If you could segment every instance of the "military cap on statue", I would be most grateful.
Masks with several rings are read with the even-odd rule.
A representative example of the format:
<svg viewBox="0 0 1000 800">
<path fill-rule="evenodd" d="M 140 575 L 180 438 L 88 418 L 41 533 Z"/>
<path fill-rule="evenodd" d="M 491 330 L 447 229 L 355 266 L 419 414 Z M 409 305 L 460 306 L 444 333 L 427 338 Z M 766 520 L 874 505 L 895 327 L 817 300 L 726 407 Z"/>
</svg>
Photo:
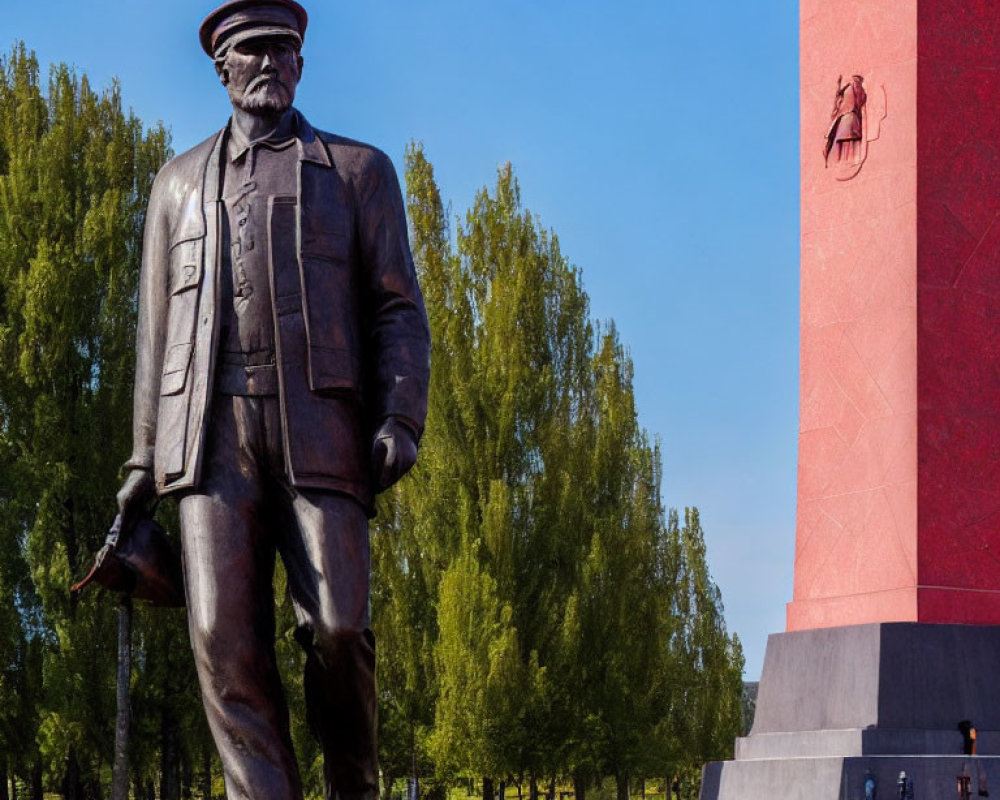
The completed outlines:
<svg viewBox="0 0 1000 800">
<path fill-rule="evenodd" d="M 235 43 L 252 37 L 288 35 L 301 43 L 304 37 L 309 17 L 304 8 L 294 0 L 229 0 L 208 15 L 200 26 L 199 36 L 202 47 L 208 55 L 214 57 L 222 45 Z"/>
</svg>

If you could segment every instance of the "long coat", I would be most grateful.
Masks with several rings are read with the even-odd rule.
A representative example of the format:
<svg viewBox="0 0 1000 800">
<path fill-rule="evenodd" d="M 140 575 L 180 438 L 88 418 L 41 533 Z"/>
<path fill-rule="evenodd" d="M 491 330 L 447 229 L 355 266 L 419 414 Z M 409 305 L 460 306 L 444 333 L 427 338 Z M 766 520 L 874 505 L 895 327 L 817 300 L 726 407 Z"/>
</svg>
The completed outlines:
<svg viewBox="0 0 1000 800">
<path fill-rule="evenodd" d="M 275 297 L 273 266 L 270 278 L 286 472 L 294 486 L 348 492 L 369 506 L 372 499 L 369 462 L 372 431 L 391 414 L 402 418 L 419 432 L 424 424 L 429 367 L 429 331 L 409 248 L 404 209 L 396 174 L 388 156 L 371 146 L 313 129 L 296 111 L 299 153 L 297 203 L 272 203 L 268 214 L 273 253 L 296 253 L 301 291 L 298 296 Z M 147 214 L 139 298 L 133 452 L 127 466 L 152 468 L 159 494 L 198 486 L 211 410 L 220 327 L 219 286 L 226 279 L 220 254 L 221 225 L 225 210 L 220 197 L 220 157 L 226 137 L 225 129 L 167 163 L 155 178 Z"/>
</svg>

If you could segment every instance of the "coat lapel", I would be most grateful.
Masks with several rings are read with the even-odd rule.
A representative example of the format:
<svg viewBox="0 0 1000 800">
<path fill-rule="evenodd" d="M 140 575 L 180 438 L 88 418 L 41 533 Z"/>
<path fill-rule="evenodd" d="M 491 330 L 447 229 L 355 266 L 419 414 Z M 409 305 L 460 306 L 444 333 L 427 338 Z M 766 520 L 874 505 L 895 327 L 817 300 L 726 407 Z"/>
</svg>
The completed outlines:
<svg viewBox="0 0 1000 800">
<path fill-rule="evenodd" d="M 300 113 L 297 112 L 298 137 L 300 144 L 300 160 L 317 164 L 326 167 L 331 167 L 332 163 L 329 154 L 325 145 L 312 128 L 308 122 Z"/>
<path fill-rule="evenodd" d="M 219 323 L 216 302 L 221 270 L 220 235 L 220 154 L 225 141 L 227 129 L 223 129 L 219 134 L 206 164 L 202 196 L 205 224 L 204 255 L 205 274 L 198 303 L 199 311 L 194 322 L 196 326 L 198 319 L 209 318 L 212 322 L 209 334 L 195 337 L 194 365 L 192 369 L 193 382 L 189 390 L 190 402 L 188 409 L 187 439 L 184 462 L 187 466 L 186 474 L 175 482 L 175 486 L 194 485 L 200 478 L 204 451 L 203 442 L 210 411 L 210 390 L 213 385 Z"/>
</svg>

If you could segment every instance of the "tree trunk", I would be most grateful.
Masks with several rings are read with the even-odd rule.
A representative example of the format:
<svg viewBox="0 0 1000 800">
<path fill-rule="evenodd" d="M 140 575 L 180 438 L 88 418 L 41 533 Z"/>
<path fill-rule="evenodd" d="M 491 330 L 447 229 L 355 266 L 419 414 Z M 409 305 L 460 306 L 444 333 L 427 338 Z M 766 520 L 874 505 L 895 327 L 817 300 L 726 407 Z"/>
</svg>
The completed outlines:
<svg viewBox="0 0 1000 800">
<path fill-rule="evenodd" d="M 549 800 L 556 800 L 556 780 L 554 776 L 550 778 L 548 790 L 548 796 Z"/>
<path fill-rule="evenodd" d="M 131 718 L 130 696 L 132 622 L 132 607 L 130 598 L 124 595 L 118 613 L 118 660 L 116 696 L 117 704 L 115 743 L 112 778 L 112 800 L 129 800 L 128 749 L 128 741 Z"/>
<path fill-rule="evenodd" d="M 180 800 L 180 765 L 177 724 L 173 719 L 169 710 L 165 708 L 161 714 L 161 761 L 160 784 L 160 800 Z"/>
<path fill-rule="evenodd" d="M 193 800 L 192 790 L 193 774 L 190 759 L 186 757 L 182 757 L 181 768 L 181 794 L 182 800 Z"/>
<path fill-rule="evenodd" d="M 8 781 L 8 764 L 6 755 L 0 754 L 0 800 L 10 800 Z"/>
<path fill-rule="evenodd" d="M 586 779 L 581 775 L 573 775 L 574 800 L 586 800 Z"/>
<path fill-rule="evenodd" d="M 499 786 L 499 800 L 506 800 L 506 781 L 500 781 Z"/>
<path fill-rule="evenodd" d="M 11 800 L 18 800 L 17 778 L 15 774 L 11 774 L 10 780 L 11 794 L 10 796 Z"/>
<path fill-rule="evenodd" d="M 380 800 L 391 800 L 392 794 L 392 787 L 395 781 L 395 777 L 386 772 L 382 772 L 382 779 L 381 790 L 379 794 Z"/>
<path fill-rule="evenodd" d="M 616 800 L 629 800 L 629 778 L 628 773 L 620 772 L 617 773 L 615 778 L 616 782 Z"/>
<path fill-rule="evenodd" d="M 646 800 L 646 781 L 644 777 L 640 781 L 640 788 L 642 800 Z"/>
<path fill-rule="evenodd" d="M 82 786 L 80 780 L 80 772 L 75 750 L 71 748 L 67 757 L 66 768 L 63 783 L 63 795 L 66 800 L 83 800 Z"/>
<path fill-rule="evenodd" d="M 31 794 L 32 800 L 44 800 L 43 781 L 43 769 L 41 764 L 37 764 L 32 768 L 31 777 Z"/>
<path fill-rule="evenodd" d="M 419 800 L 419 781 L 417 765 L 417 752 L 415 748 L 411 751 L 411 775 L 407 785 L 408 795 L 407 800 Z"/>
<path fill-rule="evenodd" d="M 494 784 L 492 778 L 483 777 L 482 796 L 483 800 L 494 800 Z"/>
<path fill-rule="evenodd" d="M 202 763 L 201 788 L 202 800 L 211 800 L 212 794 L 212 752 L 209 746 L 205 746 L 202 751 Z"/>
<path fill-rule="evenodd" d="M 531 775 L 529 779 L 529 800 L 539 800 L 539 795 L 537 779 L 534 775 Z"/>
</svg>

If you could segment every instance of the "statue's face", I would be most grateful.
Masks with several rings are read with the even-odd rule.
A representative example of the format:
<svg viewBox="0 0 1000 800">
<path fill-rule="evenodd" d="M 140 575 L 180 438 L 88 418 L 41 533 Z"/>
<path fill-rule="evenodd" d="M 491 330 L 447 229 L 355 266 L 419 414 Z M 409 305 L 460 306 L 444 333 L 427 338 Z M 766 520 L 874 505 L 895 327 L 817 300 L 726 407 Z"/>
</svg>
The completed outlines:
<svg viewBox="0 0 1000 800">
<path fill-rule="evenodd" d="M 220 77 L 234 106 L 254 114 L 272 114 L 284 112 L 292 105 L 296 87 L 301 75 L 303 61 L 292 41 L 281 38 L 263 38 L 244 41 L 229 49 L 219 69 Z"/>
</svg>

